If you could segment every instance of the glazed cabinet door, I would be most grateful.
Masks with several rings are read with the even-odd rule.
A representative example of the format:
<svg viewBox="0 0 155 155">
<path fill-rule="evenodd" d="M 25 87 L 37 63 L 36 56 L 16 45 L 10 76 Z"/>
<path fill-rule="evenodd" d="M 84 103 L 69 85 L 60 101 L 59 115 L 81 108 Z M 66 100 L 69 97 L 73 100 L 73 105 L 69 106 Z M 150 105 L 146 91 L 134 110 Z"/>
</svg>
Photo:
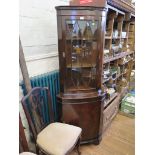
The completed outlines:
<svg viewBox="0 0 155 155">
<path fill-rule="evenodd" d="M 65 64 L 64 63 L 65 69 L 65 77 L 64 88 L 66 92 L 80 91 L 87 90 L 95 90 L 97 86 L 97 74 L 98 70 L 99 54 L 100 50 L 99 49 L 100 35 L 99 30 L 100 32 L 101 22 L 100 18 L 96 18 L 95 16 L 84 17 L 86 16 L 65 16 L 62 18 L 63 28 L 63 32 L 65 37 L 64 42 L 65 40 L 65 47 L 63 55 L 64 55 L 65 61 L 64 60 Z"/>
</svg>

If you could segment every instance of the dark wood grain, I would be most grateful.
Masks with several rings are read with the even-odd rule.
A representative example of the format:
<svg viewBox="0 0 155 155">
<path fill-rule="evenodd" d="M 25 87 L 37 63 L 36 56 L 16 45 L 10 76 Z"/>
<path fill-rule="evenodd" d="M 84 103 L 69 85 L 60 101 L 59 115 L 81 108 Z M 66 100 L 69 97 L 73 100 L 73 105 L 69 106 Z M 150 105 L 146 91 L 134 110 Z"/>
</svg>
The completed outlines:
<svg viewBox="0 0 155 155">
<path fill-rule="evenodd" d="M 65 99 L 65 97 L 61 98 L 60 95 L 58 98 L 59 104 L 62 104 L 62 114 L 60 120 L 63 122 L 81 127 L 82 129 L 82 135 L 81 144 L 84 143 L 86 143 L 90 141 L 93 142 L 97 141 L 97 140 L 101 135 L 102 134 L 100 128 L 102 125 L 102 103 L 102 97 L 98 96 L 94 97 L 87 96 L 89 97 L 84 99 L 80 98 L 72 99 Z"/>
<path fill-rule="evenodd" d="M 28 145 L 25 134 L 23 125 L 21 120 L 20 113 L 19 115 L 19 153 L 24 152 L 28 152 L 29 150 Z"/>
<path fill-rule="evenodd" d="M 32 130 L 34 140 L 36 140 L 37 136 L 38 133 L 49 124 L 53 122 L 54 122 L 54 116 L 52 108 L 51 97 L 48 88 L 36 87 L 32 89 L 26 96 L 22 98 L 22 102 L 21 100 L 26 116 L 26 117 L 30 126 L 31 132 Z M 50 119 L 46 122 L 43 118 L 43 113 L 45 113 L 45 110 L 44 110 L 46 106 L 48 106 L 48 110 L 46 114 L 49 118 Z"/>
<path fill-rule="evenodd" d="M 102 96 L 98 95 L 98 90 L 101 89 L 101 77 L 103 61 L 104 38 L 106 15 L 106 9 L 101 4 L 98 8 L 96 4 L 96 6 L 60 6 L 56 7 L 57 12 L 58 34 L 58 45 L 59 55 L 60 77 L 60 93 L 57 97 L 58 108 L 59 114 L 59 120 L 63 122 L 71 124 L 76 125 L 82 128 L 82 134 L 81 143 L 93 143 L 98 144 L 101 139 L 102 131 L 103 118 L 102 111 L 102 107 L 104 102 L 102 102 Z M 89 52 L 92 51 L 93 55 L 89 59 L 89 61 L 94 62 L 96 71 L 95 76 L 95 80 L 91 82 L 89 86 L 86 86 L 84 82 L 79 86 L 72 85 L 72 87 L 69 87 L 72 81 L 76 81 L 79 75 L 73 75 L 71 68 L 72 64 L 73 50 L 72 44 L 74 40 L 81 41 L 80 46 L 84 42 L 89 43 Z M 70 20 L 74 22 L 78 21 L 82 22 L 83 21 L 97 21 L 98 25 L 93 36 L 97 36 L 95 39 L 95 37 L 87 42 L 87 38 L 83 31 L 82 36 L 74 38 L 72 36 L 71 39 L 67 36 L 67 32 L 66 28 L 67 26 L 66 21 Z M 87 74 L 87 68 L 89 71 L 90 66 L 86 64 L 81 67 L 83 68 Z M 75 1 L 71 4 L 74 5 L 79 1 Z M 71 64 L 69 69 L 68 61 Z M 97 1 L 102 3 L 106 1 Z M 91 48 L 95 44 L 95 48 Z M 82 50 L 85 50 L 82 45 Z M 72 69 L 78 68 L 78 66 Z"/>
</svg>

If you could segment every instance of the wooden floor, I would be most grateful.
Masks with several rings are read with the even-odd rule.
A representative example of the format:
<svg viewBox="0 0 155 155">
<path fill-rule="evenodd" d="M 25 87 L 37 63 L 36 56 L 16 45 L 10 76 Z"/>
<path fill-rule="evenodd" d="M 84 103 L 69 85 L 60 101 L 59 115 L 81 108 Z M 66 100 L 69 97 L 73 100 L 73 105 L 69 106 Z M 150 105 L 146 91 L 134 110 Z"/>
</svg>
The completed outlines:
<svg viewBox="0 0 155 155">
<path fill-rule="evenodd" d="M 84 145 L 80 147 L 81 155 L 134 155 L 135 153 L 135 119 L 133 118 L 129 118 L 129 117 L 118 114 L 113 121 L 111 125 L 107 130 L 100 144 L 96 146 L 97 145 Z M 70 155 L 77 155 L 77 152 L 76 154 L 74 150 Z"/>
</svg>

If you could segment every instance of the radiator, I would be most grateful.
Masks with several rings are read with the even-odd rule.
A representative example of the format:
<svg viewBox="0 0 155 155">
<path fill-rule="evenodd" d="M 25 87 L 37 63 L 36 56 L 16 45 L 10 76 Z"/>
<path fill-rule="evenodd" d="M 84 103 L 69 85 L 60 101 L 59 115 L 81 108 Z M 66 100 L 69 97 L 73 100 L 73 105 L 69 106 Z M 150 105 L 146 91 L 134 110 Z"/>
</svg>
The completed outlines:
<svg viewBox="0 0 155 155">
<path fill-rule="evenodd" d="M 60 91 L 59 80 L 59 71 L 54 71 L 40 75 L 30 78 L 32 88 L 35 87 L 48 87 L 50 91 L 52 99 L 53 109 L 54 113 L 55 121 L 58 121 L 58 108 L 56 100 L 56 96 L 59 92 Z M 22 86 L 23 94 L 25 95 L 27 94 L 25 86 L 23 82 L 23 80 L 20 84 L 21 88 Z M 47 114 L 43 114 L 45 120 L 48 120 L 45 118 L 48 118 Z M 47 111 L 48 111 L 48 109 L 44 110 Z"/>
</svg>

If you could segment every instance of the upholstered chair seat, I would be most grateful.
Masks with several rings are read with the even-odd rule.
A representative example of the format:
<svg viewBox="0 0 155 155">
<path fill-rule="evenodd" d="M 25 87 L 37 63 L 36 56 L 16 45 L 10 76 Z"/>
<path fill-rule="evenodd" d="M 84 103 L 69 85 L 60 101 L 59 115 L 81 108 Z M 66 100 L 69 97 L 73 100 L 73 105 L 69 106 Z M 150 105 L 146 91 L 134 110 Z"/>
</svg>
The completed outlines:
<svg viewBox="0 0 155 155">
<path fill-rule="evenodd" d="M 37 137 L 37 145 L 46 152 L 50 155 L 65 155 L 70 149 L 74 147 L 81 133 L 81 128 L 75 126 L 62 123 L 56 123 L 58 122 L 50 124 L 39 133 Z"/>
<path fill-rule="evenodd" d="M 24 152 L 20 153 L 20 155 L 36 155 L 36 154 L 29 152 Z"/>
</svg>

